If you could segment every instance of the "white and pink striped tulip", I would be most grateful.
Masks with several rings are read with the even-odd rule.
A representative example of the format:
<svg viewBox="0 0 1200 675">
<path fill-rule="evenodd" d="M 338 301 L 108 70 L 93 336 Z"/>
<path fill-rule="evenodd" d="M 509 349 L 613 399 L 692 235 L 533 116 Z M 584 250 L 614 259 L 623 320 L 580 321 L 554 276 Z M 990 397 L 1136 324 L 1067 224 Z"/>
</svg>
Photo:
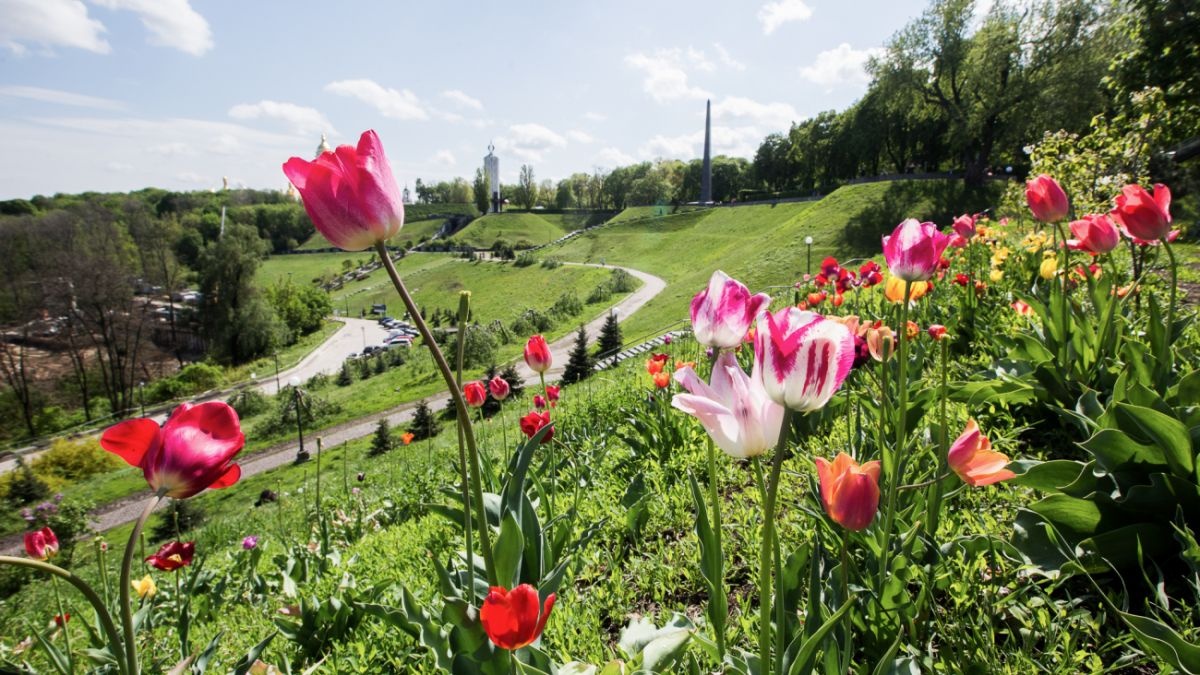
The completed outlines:
<svg viewBox="0 0 1200 675">
<path fill-rule="evenodd" d="M 894 277 L 908 281 L 919 281 L 928 280 L 936 273 L 941 256 L 951 241 L 951 236 L 939 231 L 933 222 L 921 222 L 911 218 L 898 225 L 892 234 L 883 238 L 883 251 L 889 270 Z"/>
<path fill-rule="evenodd" d="M 721 270 L 717 270 L 711 276 L 708 287 L 693 298 L 690 308 L 690 316 L 696 341 L 709 347 L 731 349 L 740 345 L 758 313 L 770 303 L 770 297 L 765 294 L 751 295 L 746 286 L 730 277 Z"/>
<path fill-rule="evenodd" d="M 755 339 L 755 368 L 761 375 L 766 393 L 775 402 L 797 411 L 808 412 L 824 407 L 840 387 L 852 367 L 855 351 L 854 337 L 848 328 L 840 322 L 829 320 L 818 314 L 790 307 L 774 313 L 764 312 L 758 318 Z"/>
<path fill-rule="evenodd" d="M 745 458 L 761 455 L 777 443 L 783 418 L 783 408 L 768 397 L 764 389 L 757 365 L 750 377 L 739 366 L 734 353 L 727 351 L 720 354 L 712 370 L 711 385 L 702 381 L 690 365 L 675 371 L 674 378 L 689 394 L 676 394 L 672 400 L 672 406 L 697 418 L 721 450 L 736 458 Z"/>
</svg>

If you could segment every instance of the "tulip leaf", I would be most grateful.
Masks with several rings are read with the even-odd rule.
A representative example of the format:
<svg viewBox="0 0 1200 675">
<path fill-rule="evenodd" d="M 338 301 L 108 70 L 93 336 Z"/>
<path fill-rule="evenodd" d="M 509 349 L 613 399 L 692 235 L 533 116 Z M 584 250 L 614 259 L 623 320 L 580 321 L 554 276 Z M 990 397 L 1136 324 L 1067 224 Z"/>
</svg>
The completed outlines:
<svg viewBox="0 0 1200 675">
<path fill-rule="evenodd" d="M 67 675 L 71 672 L 70 663 L 67 656 L 44 635 L 40 632 L 35 631 L 34 635 L 40 645 L 46 652 L 50 659 L 51 663 L 60 674 Z"/>
<path fill-rule="evenodd" d="M 716 536 L 709 518 L 707 506 L 701 489 L 693 473 L 689 471 L 688 478 L 696 509 L 696 530 L 700 548 L 701 571 L 708 590 L 708 601 L 706 609 L 714 635 L 723 635 L 728 615 L 728 600 L 725 593 L 724 582 L 724 562 L 723 553 L 718 545 Z"/>
<path fill-rule="evenodd" d="M 1046 491 L 1057 491 L 1076 481 L 1087 466 L 1074 460 L 1052 460 L 1048 461 L 1020 460 L 1008 465 L 1018 475 L 1009 481 L 1011 484 Z"/>
<path fill-rule="evenodd" d="M 1102 429 L 1080 445 L 1095 457 L 1098 465 L 1110 473 L 1129 471 L 1139 472 L 1161 470 L 1167 467 L 1167 461 L 1161 449 L 1155 446 L 1141 444 L 1135 441 L 1125 432 L 1115 429 Z"/>
<path fill-rule="evenodd" d="M 197 675 L 204 673 L 209 663 L 215 654 L 218 647 L 223 636 L 223 632 L 218 632 L 212 639 L 205 648 L 195 659 L 191 665 L 190 671 Z"/>
<path fill-rule="evenodd" d="M 495 563 L 498 583 L 507 588 L 512 588 L 519 583 L 522 559 L 525 548 L 525 539 L 515 513 L 507 512 L 502 519 L 499 535 L 493 547 L 493 558 Z"/>
<path fill-rule="evenodd" d="M 1120 428 L 1128 433 L 1138 432 L 1153 444 L 1160 447 L 1173 473 L 1182 477 L 1191 477 L 1195 467 L 1190 435 L 1187 428 L 1176 419 L 1153 409 L 1116 402 L 1115 406 L 1117 422 Z"/>
<path fill-rule="evenodd" d="M 813 664 L 817 650 L 821 643 L 840 622 L 853 606 L 855 598 L 852 596 L 846 600 L 838 610 L 833 614 L 815 631 L 811 635 L 806 637 L 802 634 L 796 636 L 795 640 L 803 640 L 798 650 L 796 658 L 789 669 L 789 673 L 800 675 L 812 672 Z"/>
<path fill-rule="evenodd" d="M 249 650 L 234 666 L 234 675 L 246 675 L 260 657 L 265 649 L 278 633 L 277 631 L 272 633 Z"/>
<path fill-rule="evenodd" d="M 1200 674 L 1200 646 L 1187 641 L 1184 637 L 1166 625 L 1154 619 L 1125 612 L 1118 612 L 1142 647 L 1159 657 L 1181 672 L 1191 675 Z"/>
</svg>

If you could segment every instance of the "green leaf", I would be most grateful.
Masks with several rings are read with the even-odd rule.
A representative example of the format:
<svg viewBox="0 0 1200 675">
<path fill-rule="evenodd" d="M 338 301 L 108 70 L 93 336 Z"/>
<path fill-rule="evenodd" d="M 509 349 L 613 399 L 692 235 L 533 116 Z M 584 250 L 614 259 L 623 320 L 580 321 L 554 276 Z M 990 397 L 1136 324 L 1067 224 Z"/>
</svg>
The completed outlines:
<svg viewBox="0 0 1200 675">
<path fill-rule="evenodd" d="M 212 639 L 205 648 L 195 659 L 192 664 L 190 669 L 193 674 L 198 675 L 204 673 L 209 663 L 215 654 L 220 642 L 223 632 L 218 632 Z"/>
<path fill-rule="evenodd" d="M 525 547 L 525 539 L 517 518 L 520 508 L 514 511 L 506 511 L 501 522 L 500 532 L 493 547 L 493 558 L 495 563 L 498 582 L 506 588 L 511 588 L 519 583 L 522 559 Z"/>
<path fill-rule="evenodd" d="M 258 660 L 265 649 L 279 632 L 273 632 L 249 650 L 234 666 L 234 675 L 246 675 L 255 662 Z"/>
<path fill-rule="evenodd" d="M 799 649 L 796 659 L 789 670 L 789 674 L 802 675 L 812 672 L 812 665 L 818 648 L 827 635 L 840 623 L 842 619 L 850 610 L 854 603 L 855 597 L 850 597 L 843 603 L 841 607 L 822 624 L 812 635 L 805 639 L 801 634 L 794 639 L 804 640 Z"/>
<path fill-rule="evenodd" d="M 1046 491 L 1058 491 L 1077 480 L 1086 467 L 1083 463 L 1070 460 L 1052 460 L 1048 461 L 1020 460 L 1008 465 L 1017 473 L 1016 477 L 1009 480 L 1010 484 Z"/>
<path fill-rule="evenodd" d="M 1120 403 L 1115 404 L 1117 422 L 1121 429 L 1131 433 L 1137 431 L 1162 450 L 1168 463 L 1175 474 L 1184 477 L 1192 477 L 1195 467 L 1190 435 L 1187 428 L 1176 419 L 1152 409 Z"/>
<path fill-rule="evenodd" d="M 1183 673 L 1191 674 L 1200 674 L 1200 647 L 1188 641 L 1178 633 L 1166 625 L 1154 619 L 1125 612 L 1118 612 L 1120 616 L 1130 628 L 1140 645 Z"/>
<path fill-rule="evenodd" d="M 1089 439 L 1079 444 L 1096 458 L 1097 464 L 1110 473 L 1130 471 L 1140 473 L 1151 471 L 1160 471 L 1169 467 L 1165 454 L 1157 446 L 1140 444 L 1134 440 L 1126 433 L 1117 429 L 1101 429 Z"/>
</svg>

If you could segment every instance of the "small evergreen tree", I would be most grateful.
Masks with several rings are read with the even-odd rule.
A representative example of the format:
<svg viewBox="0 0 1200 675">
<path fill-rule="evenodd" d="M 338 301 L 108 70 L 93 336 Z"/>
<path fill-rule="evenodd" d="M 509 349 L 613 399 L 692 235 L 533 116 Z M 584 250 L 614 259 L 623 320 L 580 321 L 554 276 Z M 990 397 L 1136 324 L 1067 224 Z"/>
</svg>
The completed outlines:
<svg viewBox="0 0 1200 675">
<path fill-rule="evenodd" d="M 373 360 L 374 361 L 373 368 L 374 373 L 377 375 L 384 373 L 386 369 L 387 365 L 384 360 L 384 353 L 377 353 Z"/>
<path fill-rule="evenodd" d="M 409 428 L 409 432 L 413 434 L 413 440 L 419 441 L 435 436 L 439 431 L 439 424 L 435 418 L 433 413 L 426 401 L 422 400 L 417 407 L 413 419 Z"/>
<path fill-rule="evenodd" d="M 619 351 L 622 345 L 623 341 L 616 313 L 610 311 L 602 327 L 599 339 L 599 356 L 604 357 L 612 355 Z"/>
<path fill-rule="evenodd" d="M 344 361 L 340 372 L 335 384 L 339 386 L 347 386 L 353 383 L 354 379 L 348 361 Z"/>
<path fill-rule="evenodd" d="M 521 398 L 524 389 L 524 385 L 515 365 L 511 363 L 500 372 L 500 376 L 509 384 L 510 390 L 509 399 Z"/>
<path fill-rule="evenodd" d="M 369 452 L 369 456 L 375 456 L 387 453 L 393 449 L 394 445 L 394 440 L 391 434 L 390 425 L 386 417 L 379 420 L 372 442 Z"/>
<path fill-rule="evenodd" d="M 358 374 L 360 379 L 366 379 L 370 377 L 371 373 L 369 359 L 365 358 L 360 358 L 358 361 Z"/>
<path fill-rule="evenodd" d="M 590 375 L 592 366 L 587 343 L 587 334 L 584 326 L 581 324 L 573 347 L 563 374 L 562 381 L 567 384 L 581 381 Z"/>
<path fill-rule="evenodd" d="M 21 506 L 46 498 L 49 494 L 49 488 L 45 482 L 35 474 L 30 466 L 24 462 L 23 458 L 18 456 L 11 480 L 8 487 L 7 499 L 14 507 Z"/>
</svg>

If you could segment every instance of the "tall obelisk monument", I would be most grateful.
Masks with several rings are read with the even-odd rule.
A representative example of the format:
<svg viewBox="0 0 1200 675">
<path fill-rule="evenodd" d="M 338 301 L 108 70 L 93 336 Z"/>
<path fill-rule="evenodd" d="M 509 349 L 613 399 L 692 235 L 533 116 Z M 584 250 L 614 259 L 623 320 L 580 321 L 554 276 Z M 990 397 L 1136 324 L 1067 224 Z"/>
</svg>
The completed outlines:
<svg viewBox="0 0 1200 675">
<path fill-rule="evenodd" d="M 701 191 L 699 200 L 701 204 L 706 204 L 712 202 L 711 142 L 711 100 L 706 101 L 706 113 L 705 134 L 702 171 L 701 184 Z"/>
</svg>

